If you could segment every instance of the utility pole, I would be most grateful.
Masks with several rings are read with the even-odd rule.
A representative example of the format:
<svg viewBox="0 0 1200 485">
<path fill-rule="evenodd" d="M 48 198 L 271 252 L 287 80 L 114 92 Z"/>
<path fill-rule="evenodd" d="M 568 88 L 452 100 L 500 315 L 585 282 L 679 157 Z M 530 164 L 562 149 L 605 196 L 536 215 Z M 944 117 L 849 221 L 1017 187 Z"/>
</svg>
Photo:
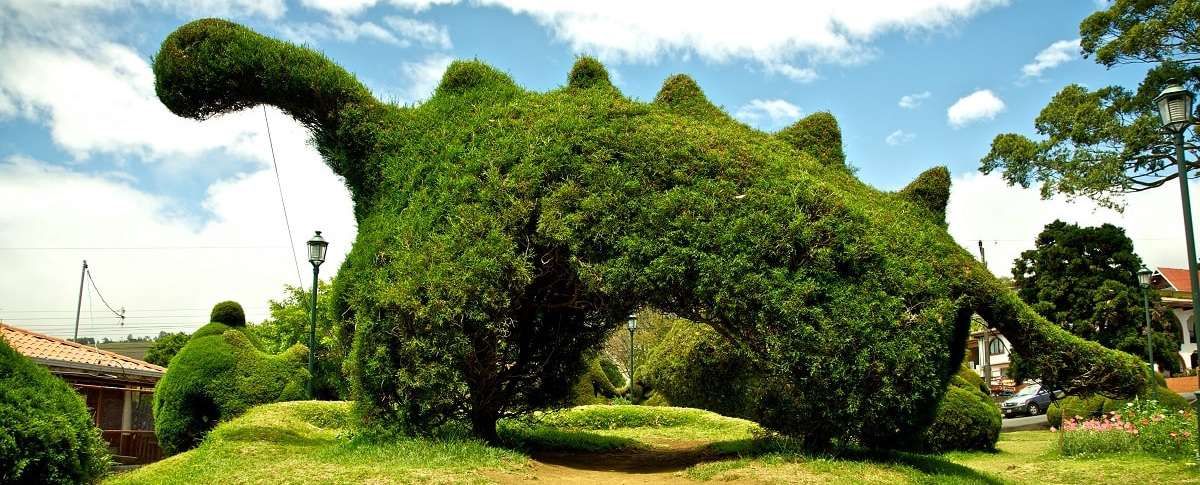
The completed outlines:
<svg viewBox="0 0 1200 485">
<path fill-rule="evenodd" d="M 80 317 L 82 296 L 85 275 L 88 267 L 86 260 L 83 260 L 82 265 L 77 303 L 77 309 L 75 321 L 74 334 L 73 341 L 78 342 L 78 334 Z"/>
</svg>

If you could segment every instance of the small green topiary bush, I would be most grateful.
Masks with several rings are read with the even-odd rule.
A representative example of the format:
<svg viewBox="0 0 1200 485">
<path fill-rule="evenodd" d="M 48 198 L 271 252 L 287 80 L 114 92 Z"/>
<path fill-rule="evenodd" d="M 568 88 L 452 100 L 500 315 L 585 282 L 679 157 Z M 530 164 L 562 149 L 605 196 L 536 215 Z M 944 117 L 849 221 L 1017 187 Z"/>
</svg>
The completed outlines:
<svg viewBox="0 0 1200 485">
<path fill-rule="evenodd" d="M 28 483 L 67 484 L 96 482 L 107 472 L 110 463 L 107 443 L 102 439 L 81 396 L 67 384 L 44 368 L 16 352 L 4 339 L 0 337 L 0 483 Z"/>
<path fill-rule="evenodd" d="M 586 361 L 585 371 L 580 377 L 572 390 L 569 403 L 574 406 L 606 403 L 618 393 L 617 389 L 612 383 L 602 367 L 600 357 L 592 357 Z"/>
<path fill-rule="evenodd" d="M 1002 422 L 1000 410 L 990 397 L 981 391 L 982 378 L 964 366 L 953 379 L 945 395 L 939 403 L 933 423 L 922 433 L 916 450 L 937 453 L 954 450 L 990 450 L 994 448 L 1000 433 Z"/>
<path fill-rule="evenodd" d="M 1064 417 L 1081 419 L 1085 420 L 1100 417 L 1111 412 L 1124 410 L 1127 404 L 1133 401 L 1129 399 L 1112 399 L 1097 395 L 1088 396 L 1068 396 L 1050 405 L 1046 412 L 1047 420 L 1053 427 L 1061 427 Z M 1173 411 L 1190 410 L 1191 406 L 1187 400 L 1173 391 L 1165 387 L 1159 386 L 1154 394 L 1147 390 L 1139 394 L 1138 399 L 1147 400 L 1155 400 L 1162 406 Z"/>
<path fill-rule="evenodd" d="M 153 402 L 156 434 L 165 453 L 174 454 L 194 447 L 219 422 L 239 415 L 254 405 L 305 398 L 307 348 L 299 344 L 278 355 L 263 353 L 244 327 L 214 322 L 199 329 L 173 359 L 167 371 L 156 387 Z M 241 314 L 240 304 L 224 302 L 214 308 L 213 315 L 235 322 Z"/>
<path fill-rule="evenodd" d="M 240 304 L 233 301 L 225 301 L 217 304 L 213 307 L 210 318 L 210 322 L 220 323 L 232 327 L 244 327 L 246 323 L 244 312 Z"/>
</svg>

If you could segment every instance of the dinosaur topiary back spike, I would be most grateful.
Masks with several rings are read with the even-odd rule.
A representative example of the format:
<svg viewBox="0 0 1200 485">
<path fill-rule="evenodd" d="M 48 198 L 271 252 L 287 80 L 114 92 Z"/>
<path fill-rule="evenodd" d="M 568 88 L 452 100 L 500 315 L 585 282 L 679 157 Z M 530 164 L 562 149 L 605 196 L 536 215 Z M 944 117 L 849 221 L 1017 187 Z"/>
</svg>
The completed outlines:
<svg viewBox="0 0 1200 485">
<path fill-rule="evenodd" d="M 589 56 L 582 56 L 577 59 L 570 72 L 568 78 L 568 86 L 574 88 L 583 88 L 602 87 L 613 88 L 608 72 L 601 62 L 594 58 Z"/>
<path fill-rule="evenodd" d="M 843 149 L 841 132 L 836 118 L 830 112 L 816 112 L 800 120 L 775 134 L 776 137 L 788 143 L 800 151 L 809 154 L 822 164 L 845 167 L 845 155 Z"/>
<path fill-rule="evenodd" d="M 676 74 L 667 78 L 654 100 L 654 104 L 665 107 L 671 111 L 682 114 L 705 118 L 714 117 L 727 117 L 717 106 L 712 104 L 695 81 L 689 76 L 682 74 Z"/>
<path fill-rule="evenodd" d="M 439 85 L 436 90 L 435 95 L 458 95 L 470 92 L 490 92 L 498 95 L 505 96 L 519 89 L 515 82 L 506 74 L 478 60 L 464 61 L 459 60 L 450 64 L 446 70 Z"/>
<path fill-rule="evenodd" d="M 898 193 L 905 198 L 930 211 L 936 218 L 937 222 L 945 224 L 945 213 L 950 193 L 951 180 L 949 170 L 944 166 L 939 166 L 926 170 Z"/>
</svg>

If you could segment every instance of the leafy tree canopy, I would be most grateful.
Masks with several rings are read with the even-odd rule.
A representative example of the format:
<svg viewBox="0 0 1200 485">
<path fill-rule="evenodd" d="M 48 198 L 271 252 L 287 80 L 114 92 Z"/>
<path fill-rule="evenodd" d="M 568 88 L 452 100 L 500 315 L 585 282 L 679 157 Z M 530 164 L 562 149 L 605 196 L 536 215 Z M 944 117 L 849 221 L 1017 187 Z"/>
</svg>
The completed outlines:
<svg viewBox="0 0 1200 485">
<path fill-rule="evenodd" d="M 1118 86 L 1106 86 L 1093 90 L 1077 84 L 1068 85 L 1056 94 L 1035 120 L 1035 130 L 1042 138 L 1034 139 L 1015 133 L 1001 134 L 994 139 L 990 151 L 981 161 L 981 172 L 1000 171 L 1008 184 L 1026 187 L 1039 183 L 1043 198 L 1061 193 L 1069 197 L 1086 197 L 1112 208 L 1121 208 L 1124 194 L 1156 188 L 1178 177 L 1173 148 L 1162 133 L 1154 99 L 1173 78 L 1195 93 L 1200 85 L 1200 36 L 1196 35 L 1200 20 L 1200 0 L 1116 0 L 1108 9 L 1092 14 L 1080 25 L 1082 53 L 1108 68 L 1123 64 L 1156 64 L 1135 89 Z M 1188 149 L 1195 154 L 1197 136 L 1194 130 L 1187 134 Z M 1198 163 L 1194 156 L 1188 167 L 1195 169 Z"/>
<path fill-rule="evenodd" d="M 348 382 L 341 369 L 349 347 L 338 334 L 338 328 L 329 316 L 331 284 L 320 280 L 318 288 L 318 303 L 316 329 L 316 364 L 314 380 L 314 392 L 318 399 L 340 400 L 349 399 L 350 395 Z M 307 347 L 311 316 L 311 294 L 302 287 L 287 285 L 284 298 L 269 301 L 270 316 L 260 324 L 249 326 L 258 338 L 264 351 L 271 354 L 282 353 L 298 343 Z"/>
<path fill-rule="evenodd" d="M 162 332 L 154 341 L 153 345 L 148 349 L 145 355 L 145 361 L 160 366 L 167 367 L 170 361 L 186 344 L 190 337 L 189 334 L 183 332 L 171 333 Z"/>
<path fill-rule="evenodd" d="M 1024 251 L 1014 264 L 1013 275 L 1020 296 L 1048 319 L 1074 334 L 1113 349 L 1123 350 L 1145 359 L 1144 311 L 1142 291 L 1138 283 L 1136 273 L 1143 266 L 1140 258 L 1134 253 L 1132 242 L 1121 228 L 1108 224 L 1097 227 L 1085 227 L 1054 220 L 1037 237 L 1035 249 Z M 1179 346 L 1174 319 L 1160 306 L 1156 295 L 1151 295 L 1153 336 L 1156 362 L 1164 369 L 1178 371 L 1181 363 L 1177 353 Z"/>
</svg>

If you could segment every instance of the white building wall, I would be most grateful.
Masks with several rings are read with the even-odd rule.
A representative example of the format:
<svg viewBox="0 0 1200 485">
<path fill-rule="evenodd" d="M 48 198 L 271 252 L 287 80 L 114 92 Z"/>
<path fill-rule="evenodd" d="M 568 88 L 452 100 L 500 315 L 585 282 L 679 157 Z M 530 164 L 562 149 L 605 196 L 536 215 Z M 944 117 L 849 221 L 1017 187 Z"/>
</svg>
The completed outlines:
<svg viewBox="0 0 1200 485">
<path fill-rule="evenodd" d="M 1191 368 L 1191 355 L 1196 349 L 1196 344 L 1191 341 L 1192 330 L 1188 324 L 1193 314 L 1193 310 L 1189 309 L 1185 310 L 1176 308 L 1172 311 L 1182 331 L 1182 337 L 1179 352 L 1186 368 Z"/>
</svg>

